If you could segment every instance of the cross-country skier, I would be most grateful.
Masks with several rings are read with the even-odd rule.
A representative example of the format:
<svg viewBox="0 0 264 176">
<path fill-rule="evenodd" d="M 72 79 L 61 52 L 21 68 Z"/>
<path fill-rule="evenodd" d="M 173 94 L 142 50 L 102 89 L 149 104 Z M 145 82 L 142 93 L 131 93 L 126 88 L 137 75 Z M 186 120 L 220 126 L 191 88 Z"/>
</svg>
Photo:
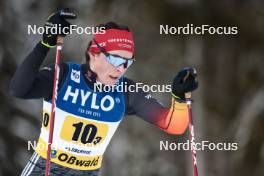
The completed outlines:
<svg viewBox="0 0 264 176">
<path fill-rule="evenodd" d="M 186 68 L 180 71 L 175 77 L 172 84 L 172 103 L 170 108 L 164 107 L 153 98 L 139 88 L 139 92 L 125 91 L 118 91 L 117 87 L 109 91 L 105 91 L 101 92 L 94 89 L 95 85 L 136 86 L 135 82 L 123 76 L 134 61 L 134 54 L 135 50 L 133 37 L 128 27 L 119 25 L 113 22 L 110 22 L 99 26 L 106 28 L 104 34 L 94 34 L 86 50 L 86 61 L 84 64 L 68 63 L 61 62 L 57 102 L 51 157 L 51 165 L 49 175 L 53 176 L 57 175 L 76 176 L 97 176 L 102 165 L 103 155 L 111 139 L 123 118 L 127 115 L 135 115 L 169 133 L 179 135 L 184 133 L 188 125 L 187 107 L 184 94 L 193 91 L 199 86 L 195 78 L 193 68 Z M 49 123 L 53 85 L 54 64 L 46 67 L 40 67 L 50 49 L 56 46 L 58 34 L 44 33 L 42 39 L 17 69 L 10 83 L 10 92 L 13 96 L 25 99 L 32 99 L 43 98 L 43 121 L 37 146 L 47 146 L 49 131 Z M 22 172 L 22 176 L 40 176 L 45 174 L 45 159 L 47 155 L 47 147 L 37 147 L 35 152 Z M 51 15 L 46 22 L 45 26 L 50 25 L 58 24 L 62 27 L 67 27 L 71 24 L 65 20 L 68 18 L 62 15 L 58 12 Z"/>
</svg>

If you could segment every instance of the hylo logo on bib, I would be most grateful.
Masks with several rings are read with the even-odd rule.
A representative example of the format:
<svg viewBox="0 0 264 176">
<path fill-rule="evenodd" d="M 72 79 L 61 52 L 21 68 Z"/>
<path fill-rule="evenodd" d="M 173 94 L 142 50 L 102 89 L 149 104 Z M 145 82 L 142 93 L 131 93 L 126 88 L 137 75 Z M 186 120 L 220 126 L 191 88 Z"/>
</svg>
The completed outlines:
<svg viewBox="0 0 264 176">
<path fill-rule="evenodd" d="M 106 95 L 101 98 L 102 99 L 97 100 L 97 94 L 89 91 L 85 91 L 82 89 L 74 88 L 73 91 L 71 86 L 68 86 L 64 96 L 63 99 L 65 101 L 71 101 L 71 103 L 75 104 L 77 103 L 84 107 L 85 106 L 87 106 L 87 104 L 85 103 L 89 102 L 91 103 L 90 106 L 92 109 L 100 109 L 104 111 L 108 111 L 112 110 L 115 104 L 114 98 L 109 95 Z M 88 101 L 86 101 L 90 98 L 92 100 Z M 69 98 L 70 97 L 72 98 Z M 69 100 L 70 99 L 72 100 Z"/>
</svg>

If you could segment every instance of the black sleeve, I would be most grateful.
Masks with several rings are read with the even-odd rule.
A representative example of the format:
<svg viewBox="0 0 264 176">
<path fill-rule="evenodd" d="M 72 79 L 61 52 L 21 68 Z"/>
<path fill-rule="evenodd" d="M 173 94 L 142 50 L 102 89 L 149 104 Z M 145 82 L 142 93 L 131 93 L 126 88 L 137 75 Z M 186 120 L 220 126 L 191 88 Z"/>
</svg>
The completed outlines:
<svg viewBox="0 0 264 176">
<path fill-rule="evenodd" d="M 39 42 L 30 54 L 29 54 L 23 62 L 17 69 L 11 80 L 9 90 L 11 95 L 15 96 L 15 97 L 27 99 L 44 98 L 50 99 L 52 95 L 53 85 L 53 81 L 54 65 L 47 66 L 40 69 L 41 65 L 45 58 L 50 48 L 45 47 Z M 61 65 L 59 82 L 61 83 L 65 74 L 65 69 L 68 66 L 63 62 Z"/>
<path fill-rule="evenodd" d="M 168 108 L 167 108 L 162 105 L 154 98 L 148 93 L 143 91 L 142 89 L 137 89 L 139 90 L 134 92 L 132 91 L 128 91 L 125 93 L 126 97 L 126 114 L 129 115 L 136 115 L 146 121 L 155 124 L 157 119 L 162 116 L 166 116 L 168 112 Z M 137 84 L 133 81 L 127 78 L 125 78 L 126 86 L 135 85 Z"/>
</svg>

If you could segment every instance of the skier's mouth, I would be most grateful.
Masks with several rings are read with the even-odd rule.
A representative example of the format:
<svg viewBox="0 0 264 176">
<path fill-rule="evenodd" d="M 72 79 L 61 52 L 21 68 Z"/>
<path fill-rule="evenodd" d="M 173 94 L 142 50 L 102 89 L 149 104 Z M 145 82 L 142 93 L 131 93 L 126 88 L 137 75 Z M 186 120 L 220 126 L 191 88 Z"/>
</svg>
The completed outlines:
<svg viewBox="0 0 264 176">
<path fill-rule="evenodd" d="M 116 76 L 109 75 L 109 76 L 112 80 L 116 80 L 120 77 Z"/>
</svg>

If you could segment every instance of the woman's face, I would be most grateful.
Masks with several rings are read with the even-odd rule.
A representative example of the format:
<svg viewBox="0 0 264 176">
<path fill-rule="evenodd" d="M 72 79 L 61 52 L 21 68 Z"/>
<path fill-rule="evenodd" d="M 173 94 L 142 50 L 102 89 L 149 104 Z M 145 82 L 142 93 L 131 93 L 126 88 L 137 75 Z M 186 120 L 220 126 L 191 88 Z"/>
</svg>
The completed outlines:
<svg viewBox="0 0 264 176">
<path fill-rule="evenodd" d="M 90 64 L 91 70 L 97 74 L 97 81 L 101 82 L 103 84 L 107 85 L 111 85 L 115 84 L 122 75 L 126 72 L 127 68 L 124 68 L 124 65 L 120 65 L 119 67 L 115 67 L 106 60 L 106 57 L 102 52 L 98 54 L 93 54 L 89 52 L 88 53 L 90 57 Z M 133 54 L 134 53 L 124 50 L 114 50 L 107 53 L 111 54 L 114 54 L 123 57 L 128 58 L 132 58 Z"/>
</svg>

